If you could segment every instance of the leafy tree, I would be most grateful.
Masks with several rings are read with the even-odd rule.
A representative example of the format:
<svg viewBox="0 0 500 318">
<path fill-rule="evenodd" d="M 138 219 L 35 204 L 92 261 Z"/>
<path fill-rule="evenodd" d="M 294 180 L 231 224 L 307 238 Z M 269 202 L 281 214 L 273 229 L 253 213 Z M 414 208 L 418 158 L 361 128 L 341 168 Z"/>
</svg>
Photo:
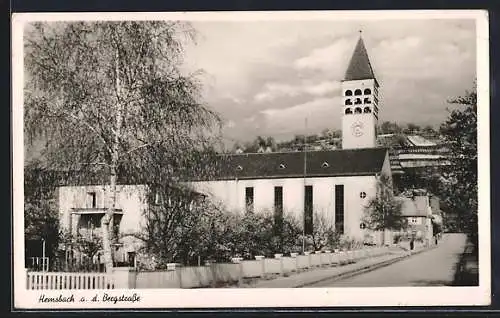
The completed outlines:
<svg viewBox="0 0 500 318">
<path fill-rule="evenodd" d="M 382 134 L 388 134 L 395 133 L 397 134 L 402 132 L 402 129 L 397 123 L 388 121 L 384 121 L 378 128 L 378 131 Z"/>
<path fill-rule="evenodd" d="M 150 206 L 146 212 L 146 225 L 138 237 L 145 242 L 147 252 L 156 256 L 159 268 L 166 267 L 167 263 L 176 262 L 187 264 L 196 263 L 199 257 L 203 260 L 210 258 L 224 258 L 224 253 L 217 247 L 223 244 L 224 236 L 227 230 L 226 225 L 230 217 L 202 195 L 186 187 L 177 186 L 164 189 L 160 197 L 150 195 Z M 183 220 L 180 224 L 179 219 Z"/>
<path fill-rule="evenodd" d="M 422 130 L 422 132 L 430 136 L 432 136 L 436 134 L 436 132 L 434 128 L 430 125 L 426 125 Z"/>
<path fill-rule="evenodd" d="M 441 193 L 441 167 L 426 167 L 422 168 L 417 168 L 405 169 L 405 173 L 397 177 L 394 183 L 396 184 L 399 191 L 404 191 L 414 189 L 425 189 L 432 193 L 437 195 L 437 194 Z"/>
<path fill-rule="evenodd" d="M 194 40 L 195 31 L 188 24 L 162 21 L 125 22 L 83 22 L 35 23 L 28 25 L 25 31 L 25 68 L 28 72 L 25 88 L 25 135 L 30 142 L 42 135 L 47 142 L 42 155 L 51 169 L 63 169 L 78 172 L 73 176 L 87 176 L 96 172 L 100 182 L 107 182 L 111 187 L 108 197 L 107 211 L 102 219 L 104 258 L 107 272 L 112 269 L 110 226 L 116 203 L 117 183 L 148 184 L 154 189 L 157 185 L 173 184 L 190 174 L 202 175 L 211 171 L 200 162 L 210 162 L 213 155 L 212 146 L 215 139 L 214 128 L 220 128 L 219 118 L 200 101 L 200 85 L 195 74 L 186 74 L 181 70 L 184 41 Z M 175 220 L 181 224 L 182 217 Z"/>
<path fill-rule="evenodd" d="M 394 196 L 392 186 L 392 182 L 389 177 L 385 175 L 380 175 L 377 186 L 377 196 L 371 198 L 365 210 L 364 221 L 368 228 L 375 231 L 396 230 L 402 229 L 406 227 L 406 219 L 402 217 L 401 211 L 402 209 L 402 204 Z"/>
<path fill-rule="evenodd" d="M 295 251 L 298 243 L 299 236 L 301 232 L 300 227 L 294 218 L 286 214 L 277 222 L 276 217 L 271 213 L 265 211 L 261 211 L 256 213 L 250 213 L 238 214 L 230 219 L 230 230 L 226 231 L 225 241 L 226 249 L 230 255 L 234 256 L 238 255 L 247 258 L 252 258 L 258 255 L 270 256 L 276 253 L 285 253 Z"/>
<path fill-rule="evenodd" d="M 25 239 L 29 241 L 40 241 L 45 240 L 47 256 L 52 257 L 57 249 L 59 234 L 58 226 L 59 222 L 56 202 L 54 199 L 54 194 L 57 184 L 57 177 L 53 174 L 49 173 L 38 161 L 34 161 L 25 166 L 24 173 L 24 211 L 25 233 Z"/>
<path fill-rule="evenodd" d="M 97 235 L 88 236 L 80 235 L 82 234 L 77 234 L 74 242 L 76 243 L 75 245 L 79 251 L 85 255 L 90 259 L 92 259 L 96 254 L 102 250 L 102 238 Z"/>
<path fill-rule="evenodd" d="M 330 136 L 330 130 L 327 128 L 326 128 L 322 130 L 321 133 L 321 137 L 324 138 L 329 138 Z"/>
<path fill-rule="evenodd" d="M 403 131 L 406 133 L 416 133 L 420 131 L 421 129 L 422 128 L 418 125 L 413 123 L 408 123 L 406 128 Z"/>
<path fill-rule="evenodd" d="M 306 136 L 306 143 L 313 143 L 315 142 L 319 139 L 318 135 L 314 134 L 312 135 L 310 135 Z"/>
<path fill-rule="evenodd" d="M 324 214 L 317 211 L 315 211 L 313 215 L 313 226 L 312 233 L 306 236 L 306 240 L 310 246 L 314 251 L 317 251 L 328 248 L 331 249 L 338 247 L 340 240 L 340 233 L 335 231 L 335 227 L 332 223 L 328 221 Z"/>
<path fill-rule="evenodd" d="M 271 136 L 270 136 L 266 138 L 266 147 L 268 147 L 273 151 L 277 150 L 277 144 L 275 138 Z"/>
<path fill-rule="evenodd" d="M 474 238 L 477 238 L 478 185 L 477 178 L 477 158 L 478 154 L 477 145 L 477 96 L 475 86 L 472 91 L 467 91 L 464 96 L 457 97 L 449 102 L 460 107 L 451 111 L 447 120 L 441 125 L 440 130 L 448 145 L 450 154 L 449 159 L 451 164 L 445 168 L 442 192 L 449 210 L 457 212 L 460 228 Z"/>
</svg>

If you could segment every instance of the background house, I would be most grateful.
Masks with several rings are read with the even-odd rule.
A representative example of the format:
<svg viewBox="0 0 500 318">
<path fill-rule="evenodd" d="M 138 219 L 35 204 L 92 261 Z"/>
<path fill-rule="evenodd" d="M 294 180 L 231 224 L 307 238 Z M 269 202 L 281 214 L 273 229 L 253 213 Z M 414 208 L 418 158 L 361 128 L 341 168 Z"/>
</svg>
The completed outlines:
<svg viewBox="0 0 500 318">
<path fill-rule="evenodd" d="M 421 238 L 425 242 L 431 243 L 434 235 L 433 221 L 434 217 L 438 212 L 434 213 L 430 202 L 435 202 L 432 204 L 438 204 L 439 201 L 437 197 L 433 197 L 424 192 L 420 191 L 421 192 L 416 192 L 410 197 L 398 197 L 397 199 L 401 201 L 402 205 L 401 215 L 407 219 L 408 228 L 405 234 L 409 237 Z"/>
<path fill-rule="evenodd" d="M 102 237 L 101 219 L 109 208 L 110 186 L 96 185 L 86 186 L 64 186 L 58 188 L 58 205 L 60 216 L 60 229 L 75 236 L 80 235 L 90 240 L 93 236 Z M 134 238 L 134 234 L 138 233 L 145 223 L 144 215 L 147 211 L 148 205 L 146 195 L 146 187 L 142 185 L 117 185 L 117 193 L 116 208 L 114 212 L 114 219 L 112 223 L 114 227 L 113 235 L 119 238 L 118 242 L 114 245 L 113 255 L 115 263 L 133 263 L 135 252 L 140 248 L 141 242 Z M 80 258 L 79 252 L 72 248 L 70 252 L 70 258 Z M 103 262 L 99 259 L 99 263 Z"/>
</svg>

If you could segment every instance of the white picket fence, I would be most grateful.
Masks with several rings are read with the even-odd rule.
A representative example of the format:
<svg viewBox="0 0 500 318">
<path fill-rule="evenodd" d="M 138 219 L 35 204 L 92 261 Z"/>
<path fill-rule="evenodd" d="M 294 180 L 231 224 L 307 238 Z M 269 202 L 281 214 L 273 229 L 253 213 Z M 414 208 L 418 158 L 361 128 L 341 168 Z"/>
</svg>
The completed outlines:
<svg viewBox="0 0 500 318">
<path fill-rule="evenodd" d="M 114 289 L 113 277 L 105 273 L 83 273 L 61 272 L 27 272 L 27 289 L 31 290 L 62 289 L 68 290 L 69 289 Z"/>
</svg>

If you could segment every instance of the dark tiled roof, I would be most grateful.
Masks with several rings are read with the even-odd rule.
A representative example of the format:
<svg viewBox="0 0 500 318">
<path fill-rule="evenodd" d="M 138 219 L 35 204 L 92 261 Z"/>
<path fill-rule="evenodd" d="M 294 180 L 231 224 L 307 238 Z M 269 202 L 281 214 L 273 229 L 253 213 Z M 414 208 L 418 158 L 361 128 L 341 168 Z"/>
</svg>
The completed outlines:
<svg viewBox="0 0 500 318">
<path fill-rule="evenodd" d="M 346 72 L 344 78 L 345 81 L 353 80 L 374 79 L 376 80 L 365 46 L 361 36 L 358 41 L 353 54 L 350 61 Z"/>
<path fill-rule="evenodd" d="M 335 176 L 373 175 L 381 171 L 384 161 L 387 149 L 383 148 L 365 148 L 367 149 L 335 150 L 300 152 L 264 153 L 238 154 L 223 155 L 216 164 L 215 173 L 215 177 L 211 180 L 237 179 L 279 178 L 300 177 L 304 177 L 304 162 L 306 162 L 306 177 Z M 200 180 L 198 177 L 191 180 Z"/>
</svg>

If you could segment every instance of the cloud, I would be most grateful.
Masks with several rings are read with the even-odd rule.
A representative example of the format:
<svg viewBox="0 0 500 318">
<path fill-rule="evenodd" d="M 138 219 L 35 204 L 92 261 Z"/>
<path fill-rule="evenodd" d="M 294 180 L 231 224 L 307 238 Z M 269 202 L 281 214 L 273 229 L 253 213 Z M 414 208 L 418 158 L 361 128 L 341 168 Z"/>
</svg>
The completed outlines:
<svg viewBox="0 0 500 318">
<path fill-rule="evenodd" d="M 340 92 L 340 82 L 328 81 L 324 81 L 314 85 L 306 86 L 304 89 L 304 91 L 312 95 L 317 96 L 322 96 L 335 92 Z"/>
<path fill-rule="evenodd" d="M 307 120 L 308 132 L 315 131 L 318 127 L 327 128 L 339 123 L 341 99 L 340 97 L 334 97 L 332 98 L 317 98 L 305 103 L 294 105 L 288 108 L 280 109 L 273 108 L 260 111 L 264 116 L 268 126 L 274 133 L 283 134 L 287 134 L 291 136 L 298 132 L 306 130 L 306 118 Z"/>
<path fill-rule="evenodd" d="M 293 63 L 293 67 L 300 70 L 307 69 L 319 70 L 332 73 L 336 75 L 340 80 L 339 76 L 347 66 L 348 60 L 354 49 L 353 43 L 355 43 L 355 38 L 351 38 L 343 37 L 328 45 L 327 46 L 313 49 L 308 55 L 296 59 Z"/>
<path fill-rule="evenodd" d="M 260 103 L 269 102 L 282 97 L 295 97 L 304 94 L 315 96 L 323 96 L 340 91 L 340 83 L 332 81 L 323 81 L 315 83 L 304 81 L 299 84 L 266 83 L 263 91 L 255 95 L 254 100 Z"/>
</svg>

